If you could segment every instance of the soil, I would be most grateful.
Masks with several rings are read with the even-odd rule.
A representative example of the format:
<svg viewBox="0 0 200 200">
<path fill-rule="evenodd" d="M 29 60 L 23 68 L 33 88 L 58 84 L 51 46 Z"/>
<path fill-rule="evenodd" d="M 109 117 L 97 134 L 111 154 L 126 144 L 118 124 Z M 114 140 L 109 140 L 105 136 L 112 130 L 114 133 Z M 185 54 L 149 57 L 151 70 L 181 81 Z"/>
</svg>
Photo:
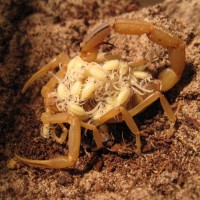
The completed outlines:
<svg viewBox="0 0 200 200">
<path fill-rule="evenodd" d="M 83 0 L 69 1 L 59 0 L 45 1 L 33 0 L 29 1 L 23 0 L 1 0 L 0 5 L 0 90 L 1 94 L 0 105 L 0 177 L 0 199 L 8 199 L 128 199 L 200 199 L 200 159 L 199 155 L 200 147 L 200 41 L 200 27 L 199 23 L 200 15 L 200 2 L 196 0 L 165 0 L 158 4 L 148 6 L 132 0 L 91 1 Z M 21 94 L 21 89 L 28 78 L 45 64 L 62 52 L 73 56 L 79 51 L 80 45 L 85 35 L 95 29 L 96 26 L 105 21 L 111 20 L 115 17 L 124 18 L 139 18 L 156 24 L 176 33 L 186 43 L 186 66 L 181 79 L 173 88 L 165 94 L 177 118 L 172 137 L 168 140 L 167 135 L 170 124 L 158 101 L 134 118 L 141 132 L 142 138 L 142 156 L 137 156 L 134 152 L 134 138 L 124 123 L 109 126 L 111 135 L 106 136 L 105 147 L 95 152 L 91 151 L 92 137 L 88 135 L 82 139 L 79 159 L 73 168 L 57 170 L 51 169 L 31 168 L 17 161 L 14 154 L 35 159 L 45 159 L 67 154 L 66 142 L 62 145 L 55 142 L 52 138 L 46 139 L 40 136 L 41 123 L 39 118 L 44 110 L 42 97 L 40 92 L 43 85 L 51 78 L 51 74 L 47 74 L 34 83 L 25 94 Z M 116 46 L 112 51 L 130 60 L 147 59 L 149 69 L 155 76 L 160 68 L 166 67 L 169 63 L 166 49 L 150 42 L 146 36 L 126 36 L 113 33 L 107 40 Z M 105 48 L 105 52 L 112 49 Z"/>
</svg>

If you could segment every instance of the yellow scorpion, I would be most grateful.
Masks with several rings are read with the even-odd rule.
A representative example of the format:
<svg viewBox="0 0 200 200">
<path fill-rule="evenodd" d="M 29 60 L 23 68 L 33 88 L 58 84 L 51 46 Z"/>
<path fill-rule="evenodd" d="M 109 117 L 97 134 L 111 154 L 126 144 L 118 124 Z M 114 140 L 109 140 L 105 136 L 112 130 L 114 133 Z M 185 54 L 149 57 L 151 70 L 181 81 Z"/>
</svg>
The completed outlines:
<svg viewBox="0 0 200 200">
<path fill-rule="evenodd" d="M 42 136 L 48 138 L 50 134 L 57 142 L 63 143 L 68 136 L 68 156 L 62 156 L 47 160 L 34 160 L 23 158 L 17 155 L 17 158 L 24 163 L 33 166 L 49 168 L 60 168 L 73 167 L 78 159 L 79 155 L 81 139 L 81 128 L 92 131 L 97 148 L 102 148 L 102 138 L 98 128 L 105 123 L 116 123 L 120 121 L 124 121 L 136 138 L 136 154 L 141 155 L 141 147 L 140 132 L 133 118 L 132 117 L 143 111 L 147 107 L 160 98 L 161 104 L 168 118 L 171 122 L 175 122 L 176 118 L 167 100 L 161 92 L 167 91 L 173 87 L 179 80 L 185 67 L 185 44 L 177 35 L 150 23 L 144 21 L 132 19 L 117 19 L 112 23 L 105 23 L 100 26 L 85 39 L 81 44 L 81 49 L 78 55 L 72 58 L 64 53 L 61 54 L 34 74 L 27 82 L 24 86 L 22 92 L 24 93 L 33 82 L 45 73 L 59 66 L 59 70 L 43 87 L 41 92 L 44 99 L 45 112 L 42 113 L 41 120 L 43 124 L 42 131 Z M 110 34 L 111 30 L 123 34 L 137 35 L 146 34 L 150 40 L 164 47 L 167 47 L 171 66 L 161 71 L 156 79 L 142 67 L 135 66 L 112 54 L 98 53 L 99 46 L 108 35 Z M 60 138 L 54 133 L 50 131 L 53 124 L 59 125 L 62 130 Z M 64 124 L 70 124 L 69 130 Z"/>
</svg>

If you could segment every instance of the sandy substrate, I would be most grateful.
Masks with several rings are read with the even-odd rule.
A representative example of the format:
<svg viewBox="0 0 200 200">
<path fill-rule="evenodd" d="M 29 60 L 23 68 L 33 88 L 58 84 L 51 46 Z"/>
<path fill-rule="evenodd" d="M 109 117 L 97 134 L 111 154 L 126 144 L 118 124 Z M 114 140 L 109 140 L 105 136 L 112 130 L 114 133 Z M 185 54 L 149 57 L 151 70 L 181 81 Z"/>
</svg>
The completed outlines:
<svg viewBox="0 0 200 200">
<path fill-rule="evenodd" d="M 200 161 L 199 157 L 200 143 L 200 56 L 200 27 L 199 23 L 200 17 L 200 4 L 198 0 L 166 0 L 161 4 L 143 8 L 141 5 L 132 1 L 112 0 L 105 3 L 101 0 L 95 1 L 78 0 L 74 1 L 55 0 L 49 1 L 33 1 L 1 0 L 0 5 L 0 92 L 1 96 L 0 103 L 0 156 L 1 160 L 0 167 L 0 199 L 7 199 L 137 199 L 200 199 Z M 110 129 L 112 136 L 108 142 L 107 147 L 96 152 L 90 152 L 88 148 L 92 138 L 82 138 L 82 143 L 79 160 L 74 168 L 58 170 L 31 168 L 17 162 L 14 169 L 9 169 L 6 164 L 12 159 L 16 153 L 32 159 L 46 159 L 60 155 L 67 155 L 66 143 L 59 145 L 51 139 L 45 139 L 40 136 L 41 123 L 39 119 L 41 114 L 44 110 L 43 105 L 43 100 L 40 94 L 41 88 L 52 75 L 46 74 L 42 79 L 37 80 L 25 94 L 21 95 L 21 90 L 26 80 L 37 70 L 61 52 L 65 52 L 72 56 L 78 52 L 80 43 L 86 34 L 91 31 L 103 21 L 113 19 L 113 17 L 134 18 L 139 18 L 159 25 L 178 34 L 186 44 L 186 67 L 179 83 L 171 90 L 165 94 L 177 116 L 174 134 L 171 139 L 167 139 L 166 133 L 170 125 L 158 101 L 142 113 L 135 117 L 137 123 L 142 134 L 142 154 L 139 158 L 134 152 L 134 139 L 124 124 L 112 125 Z M 128 59 L 138 60 L 144 57 L 148 62 L 149 69 L 154 74 L 161 68 L 169 64 L 166 49 L 150 42 L 146 36 L 124 36 L 113 33 L 107 40 L 117 47 L 112 53 L 119 53 Z"/>
</svg>

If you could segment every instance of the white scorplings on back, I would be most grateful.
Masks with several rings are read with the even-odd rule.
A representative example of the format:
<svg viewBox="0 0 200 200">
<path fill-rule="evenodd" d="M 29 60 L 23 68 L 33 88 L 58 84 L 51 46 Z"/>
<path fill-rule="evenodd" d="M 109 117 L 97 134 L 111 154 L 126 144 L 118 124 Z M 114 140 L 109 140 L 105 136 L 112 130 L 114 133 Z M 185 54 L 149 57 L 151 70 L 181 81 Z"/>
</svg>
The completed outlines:
<svg viewBox="0 0 200 200">
<path fill-rule="evenodd" d="M 141 71 L 136 68 L 129 67 L 127 62 L 115 59 L 113 60 L 101 62 L 93 62 L 89 63 L 84 61 L 78 56 L 75 56 L 69 63 L 67 72 L 63 80 L 59 80 L 59 83 L 55 92 L 56 96 L 56 104 L 59 111 L 66 112 L 76 115 L 85 119 L 93 120 L 97 119 L 110 110 L 117 106 L 121 105 L 125 106 L 131 98 L 134 93 L 142 95 L 153 91 L 144 88 L 143 83 L 146 82 L 150 82 L 152 77 L 148 72 Z"/>
</svg>

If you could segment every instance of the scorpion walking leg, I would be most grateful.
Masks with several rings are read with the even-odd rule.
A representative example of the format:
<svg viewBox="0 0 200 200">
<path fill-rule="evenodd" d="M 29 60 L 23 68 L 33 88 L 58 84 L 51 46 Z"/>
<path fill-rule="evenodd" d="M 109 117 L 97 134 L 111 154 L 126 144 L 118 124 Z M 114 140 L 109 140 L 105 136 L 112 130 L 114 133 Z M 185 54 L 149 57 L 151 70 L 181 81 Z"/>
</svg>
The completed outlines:
<svg viewBox="0 0 200 200">
<path fill-rule="evenodd" d="M 80 147 L 81 135 L 80 125 L 80 121 L 79 119 L 75 117 L 72 117 L 70 118 L 71 124 L 69 131 L 69 135 L 68 146 L 69 151 L 68 156 L 62 156 L 55 158 L 47 160 L 34 160 L 23 158 L 17 155 L 16 156 L 20 161 L 30 166 L 40 167 L 49 168 L 65 168 L 74 166 L 79 156 Z"/>
<path fill-rule="evenodd" d="M 49 117 L 47 116 L 49 115 L 45 116 L 45 112 L 43 116 L 41 119 L 45 125 L 45 123 L 50 123 L 52 124 L 57 123 L 59 124 L 65 122 L 70 123 L 69 117 L 70 118 L 71 116 L 67 113 L 57 113 Z M 86 129 L 93 131 L 94 139 L 96 143 L 98 148 L 101 148 L 102 146 L 102 138 L 100 133 L 99 132 L 99 131 L 95 125 L 87 123 L 85 123 L 81 121 L 80 124 L 80 126 Z"/>
<path fill-rule="evenodd" d="M 62 67 L 55 75 L 55 76 L 50 79 L 45 86 L 44 85 L 41 92 L 44 99 L 44 102 L 45 112 L 43 113 L 41 118 L 44 117 L 48 118 L 49 117 L 54 114 L 55 111 L 57 111 L 57 108 L 53 98 L 50 98 L 49 95 L 52 90 L 53 92 L 53 88 L 55 88 L 58 83 L 59 78 L 60 79 L 63 79 L 65 77 L 65 73 L 67 70 L 67 65 L 65 62 Z M 48 122 L 43 122 L 42 135 L 43 137 L 48 138 L 49 136 L 50 123 Z M 64 137 L 63 140 L 64 142 L 65 138 L 67 137 Z M 63 134 L 65 132 L 63 129 Z M 55 136 L 55 140 L 57 140 L 56 138 Z M 60 128 L 64 129 L 62 127 Z"/>
<path fill-rule="evenodd" d="M 67 113 L 57 113 L 53 115 L 49 117 L 49 118 L 44 115 L 44 117 L 42 119 L 43 123 L 47 123 L 48 122 L 52 124 L 57 123 L 61 123 L 65 122 L 70 123 L 70 118 L 71 116 Z M 80 126 L 86 129 L 88 129 L 92 131 L 93 131 L 94 137 L 94 139 L 99 149 L 100 148 L 102 147 L 102 139 L 101 135 L 98 130 L 96 126 L 92 124 L 86 123 L 85 123 L 81 121 L 80 124 Z"/>
<path fill-rule="evenodd" d="M 128 112 L 132 115 L 130 116 L 135 116 L 158 99 L 160 99 L 160 100 L 162 107 L 166 114 L 170 122 L 172 122 L 172 124 L 170 125 L 175 125 L 174 124 L 176 120 L 175 114 L 173 112 L 170 105 L 164 95 L 160 92 L 157 91 L 150 96 L 135 107 L 131 110 Z M 169 139 L 174 131 L 173 126 L 172 126 L 171 126 L 169 131 L 168 136 Z"/>
<path fill-rule="evenodd" d="M 136 152 L 139 156 L 141 153 L 141 146 L 140 133 L 138 128 L 134 120 L 130 114 L 126 109 L 121 106 L 120 106 L 111 110 L 97 120 L 93 122 L 95 124 L 99 126 L 100 125 L 108 121 L 108 120 L 113 118 L 121 113 L 124 121 L 125 121 L 127 125 L 133 134 L 135 134 L 136 138 Z"/>
<path fill-rule="evenodd" d="M 94 150 L 96 150 L 102 147 L 103 146 L 102 141 L 102 137 L 99 131 L 95 125 L 90 124 L 82 122 L 81 123 L 81 127 L 83 127 L 87 129 L 92 130 L 93 132 L 94 139 L 97 146 L 97 149 Z"/>
<path fill-rule="evenodd" d="M 161 92 L 157 91 L 144 100 L 139 104 L 131 110 L 128 112 L 132 115 L 130 116 L 134 116 L 136 115 L 146 108 L 158 99 L 160 99 L 160 100 L 162 107 L 166 114 L 168 118 L 171 122 L 175 122 L 176 120 L 176 118 L 172 110 L 170 105 L 167 100 Z"/>
<path fill-rule="evenodd" d="M 41 131 L 41 135 L 45 138 L 49 138 L 50 132 L 50 125 L 54 123 L 51 122 L 50 124 L 49 119 L 54 118 L 54 114 L 51 114 L 51 113 L 47 107 L 46 109 L 47 111 L 42 113 L 41 118 L 42 123 L 43 121 L 43 125 Z M 68 130 L 64 125 L 63 123 L 66 122 L 70 123 L 69 119 L 68 121 L 64 121 L 65 120 L 65 118 L 62 123 L 58 123 L 58 125 L 61 127 L 62 131 L 60 138 L 59 136 L 58 138 L 55 132 L 52 132 L 51 134 L 56 142 L 60 143 L 61 145 L 64 142 L 67 136 L 69 131 Z"/>
</svg>

